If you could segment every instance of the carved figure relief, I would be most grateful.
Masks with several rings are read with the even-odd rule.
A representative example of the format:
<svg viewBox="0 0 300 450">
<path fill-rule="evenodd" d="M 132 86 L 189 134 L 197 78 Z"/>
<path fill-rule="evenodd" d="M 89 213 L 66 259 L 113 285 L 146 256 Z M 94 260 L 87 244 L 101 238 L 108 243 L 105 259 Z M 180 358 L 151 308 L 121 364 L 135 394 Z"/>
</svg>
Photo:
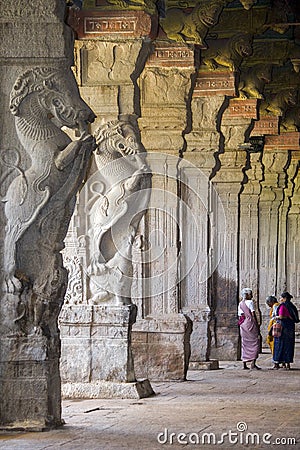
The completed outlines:
<svg viewBox="0 0 300 450">
<path fill-rule="evenodd" d="M 252 98 L 263 99 L 263 91 L 265 84 L 270 83 L 271 77 L 272 67 L 264 65 L 257 65 L 247 69 L 246 71 L 242 71 L 238 88 L 239 92 L 239 97 L 242 99 Z"/>
<path fill-rule="evenodd" d="M 166 72 L 157 68 L 153 69 L 148 69 L 143 78 L 143 97 L 145 104 L 155 104 L 159 105 L 164 104 L 174 104 L 174 98 L 180 98 L 184 99 L 188 93 L 190 82 L 189 78 L 185 73 L 181 73 L 178 69 L 173 69 Z"/>
<path fill-rule="evenodd" d="M 260 112 L 263 114 L 270 114 L 276 116 L 283 116 L 286 111 L 291 107 L 295 106 L 297 104 L 298 92 L 294 89 L 286 89 L 274 94 L 269 94 L 266 98 L 266 100 L 261 103 L 260 108 Z"/>
<path fill-rule="evenodd" d="M 160 23 L 164 31 L 169 39 L 179 42 L 183 42 L 192 44 L 205 45 L 204 39 L 207 33 L 209 28 L 216 24 L 225 3 L 224 0 L 200 0 L 194 7 L 190 13 L 186 13 L 184 10 L 177 8 L 171 8 L 167 10 L 166 17 L 161 19 Z"/>
<path fill-rule="evenodd" d="M 81 98 L 72 72 L 68 69 L 61 70 L 49 67 L 29 69 L 19 77 L 12 88 L 10 100 L 10 109 L 15 118 L 16 131 L 25 156 L 30 162 L 28 168 L 16 170 L 16 176 L 10 184 L 5 196 L 6 235 L 4 244 L 5 248 L 4 266 L 6 274 L 6 280 L 4 288 L 9 303 L 9 294 L 19 299 L 13 313 L 17 321 L 22 319 L 24 332 L 40 331 L 40 327 L 46 324 L 50 306 L 53 311 L 53 327 L 56 323 L 55 308 L 58 315 L 67 284 L 67 273 L 63 267 L 61 251 L 64 246 L 64 240 L 75 204 L 76 194 L 84 178 L 90 156 L 95 147 L 95 140 L 87 131 L 88 124 L 94 121 L 95 115 Z M 61 130 L 63 126 L 80 131 L 80 138 L 74 142 Z"/>
<path fill-rule="evenodd" d="M 66 255 L 64 257 L 64 262 L 65 266 L 68 271 L 68 284 L 67 291 L 65 297 L 65 304 L 81 304 L 83 301 L 83 279 L 82 266 L 78 256 L 74 255 L 73 257 Z"/>
<path fill-rule="evenodd" d="M 295 107 L 289 108 L 284 115 L 280 124 L 280 130 L 284 132 L 295 132 L 300 130 L 300 108 L 296 106 Z"/>
<path fill-rule="evenodd" d="M 210 41 L 208 49 L 203 52 L 203 62 L 211 71 L 221 67 L 227 67 L 231 71 L 237 71 L 243 59 L 251 55 L 252 53 L 252 37 L 248 34 L 238 34 L 228 39 L 219 39 L 214 41 Z"/>
<path fill-rule="evenodd" d="M 90 185 L 91 190 L 96 195 L 89 201 L 91 226 L 89 231 L 90 241 L 90 264 L 88 271 L 90 278 L 90 289 L 93 303 L 103 302 L 107 303 L 126 304 L 131 303 L 130 295 L 131 291 L 132 269 L 132 250 L 139 222 L 145 213 L 149 201 L 151 182 L 151 174 L 145 159 L 145 151 L 140 141 L 139 134 L 133 125 L 124 121 L 112 121 L 101 126 L 95 133 L 97 147 L 95 158 L 100 178 Z"/>
</svg>

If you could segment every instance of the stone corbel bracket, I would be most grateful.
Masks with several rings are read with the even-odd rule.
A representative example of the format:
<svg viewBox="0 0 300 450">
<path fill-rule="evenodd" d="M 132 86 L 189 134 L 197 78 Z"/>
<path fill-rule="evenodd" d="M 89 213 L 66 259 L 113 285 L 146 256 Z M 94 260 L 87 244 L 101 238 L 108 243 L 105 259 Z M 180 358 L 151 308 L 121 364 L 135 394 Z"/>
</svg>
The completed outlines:
<svg viewBox="0 0 300 450">
<path fill-rule="evenodd" d="M 75 32 L 78 39 L 105 39 L 112 38 L 116 40 L 133 39 L 143 38 L 154 39 L 157 35 L 157 28 L 158 24 L 156 15 L 150 15 L 143 11 L 128 11 L 106 10 L 92 9 L 79 11 L 73 10 L 69 10 L 68 20 L 68 24 Z"/>
</svg>

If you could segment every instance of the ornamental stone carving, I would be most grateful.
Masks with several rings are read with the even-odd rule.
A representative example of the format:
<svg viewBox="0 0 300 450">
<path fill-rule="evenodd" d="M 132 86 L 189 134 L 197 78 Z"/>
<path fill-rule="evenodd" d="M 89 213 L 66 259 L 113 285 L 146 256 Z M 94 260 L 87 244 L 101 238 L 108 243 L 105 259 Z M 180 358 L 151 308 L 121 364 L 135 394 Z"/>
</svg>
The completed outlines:
<svg viewBox="0 0 300 450">
<path fill-rule="evenodd" d="M 266 96 L 266 100 L 261 103 L 260 108 L 260 112 L 263 114 L 270 114 L 276 116 L 283 116 L 286 111 L 290 108 L 296 106 L 298 97 L 298 94 L 296 90 L 287 88 L 282 90 L 277 93 L 270 93 Z"/>
<path fill-rule="evenodd" d="M 28 161 L 25 170 L 21 165 L 15 164 L 15 177 L 11 182 L 5 195 L 6 232 L 4 246 L 4 270 L 6 275 L 3 289 L 6 294 L 4 304 L 8 312 L 7 331 L 28 333 L 52 333 L 47 323 L 51 321 L 55 334 L 57 316 L 62 303 L 67 283 L 67 273 L 63 266 L 61 252 L 64 246 L 64 240 L 75 204 L 75 195 L 84 178 L 87 164 L 94 147 L 94 139 L 87 131 L 88 124 L 94 121 L 95 115 L 81 98 L 73 75 L 70 70 L 55 69 L 50 67 L 28 69 L 17 79 L 12 89 L 10 99 L 10 109 L 15 118 L 16 131 L 22 147 L 20 161 Z M 74 142 L 61 130 L 63 126 L 80 131 L 80 138 Z"/>
<path fill-rule="evenodd" d="M 238 71 L 238 70 L 243 59 L 251 55 L 252 51 L 252 37 L 248 34 L 237 34 L 229 39 L 218 39 L 214 41 L 209 41 L 208 48 L 203 54 L 203 63 L 211 70 L 227 67 L 230 71 Z"/>
<path fill-rule="evenodd" d="M 299 106 L 294 106 L 296 107 L 289 108 L 282 119 L 280 125 L 280 130 L 283 132 L 295 132 L 300 130 L 300 110 Z"/>
<path fill-rule="evenodd" d="M 225 0 L 199 0 L 193 8 L 191 12 L 187 14 L 184 10 L 177 8 L 171 8 L 167 10 L 166 17 L 161 19 L 160 23 L 164 31 L 169 39 L 179 42 L 183 42 L 193 44 L 197 44 L 206 47 L 204 40 L 209 28 L 216 24 L 220 14 L 225 4 Z"/>
<path fill-rule="evenodd" d="M 256 65 L 241 72 L 240 80 L 238 88 L 239 92 L 239 98 L 244 99 L 250 98 L 263 99 L 264 97 L 263 92 L 265 84 L 269 83 L 271 80 L 272 67 L 265 65 Z"/>
<path fill-rule="evenodd" d="M 150 195 L 151 179 L 150 171 L 145 159 L 145 152 L 136 129 L 129 122 L 121 121 L 113 121 L 100 126 L 95 134 L 97 146 L 95 157 L 99 176 L 91 188 L 94 194 L 90 201 L 90 264 L 88 270 L 90 277 L 90 291 L 92 295 L 92 303 L 96 304 L 100 302 L 119 304 L 126 304 L 131 303 L 132 263 L 132 250 L 139 222 L 146 211 Z"/>
</svg>

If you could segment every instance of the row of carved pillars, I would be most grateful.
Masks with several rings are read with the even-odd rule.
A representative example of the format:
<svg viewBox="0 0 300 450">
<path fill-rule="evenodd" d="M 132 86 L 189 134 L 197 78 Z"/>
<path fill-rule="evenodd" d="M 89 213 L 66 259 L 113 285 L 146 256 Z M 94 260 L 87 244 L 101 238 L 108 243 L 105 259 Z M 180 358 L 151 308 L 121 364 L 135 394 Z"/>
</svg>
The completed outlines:
<svg viewBox="0 0 300 450">
<path fill-rule="evenodd" d="M 140 233 L 148 244 L 147 257 L 140 253 L 140 261 L 145 263 L 140 274 L 146 281 L 137 283 L 136 302 L 138 306 L 138 319 L 133 328 L 133 344 L 137 376 L 153 379 L 171 378 L 184 378 L 184 367 L 175 372 L 172 363 L 162 369 L 162 360 L 178 354 L 185 346 L 188 323 L 182 328 L 182 313 L 193 321 L 193 332 L 191 336 L 191 360 L 193 367 L 209 359 L 236 359 L 239 355 L 239 335 L 236 323 L 236 313 L 240 289 L 248 285 L 253 289 L 256 306 L 262 317 L 262 335 L 267 323 L 266 295 L 277 294 L 287 288 L 298 297 L 297 260 L 294 249 L 298 226 L 297 217 L 298 203 L 298 153 L 296 149 L 269 147 L 262 152 L 254 153 L 240 147 L 248 139 L 257 117 L 257 100 L 251 100 L 251 109 L 240 100 L 238 109 L 231 107 L 230 98 L 234 97 L 234 90 L 220 88 L 211 93 L 197 90 L 198 77 L 194 64 L 194 53 L 190 48 L 158 42 L 151 54 L 148 44 L 137 39 L 121 43 L 108 38 L 100 41 L 80 40 L 77 46 L 77 71 L 83 97 L 92 106 L 99 118 L 113 118 L 137 114 L 143 143 L 149 154 L 148 158 L 153 172 L 153 193 L 147 217 L 141 227 Z M 120 58 L 104 70 L 105 64 L 99 62 L 99 55 L 105 55 L 109 61 L 113 61 L 113 49 L 118 46 Z M 223 71 L 222 76 L 226 86 L 233 86 L 236 74 Z M 206 71 L 205 78 L 214 76 Z"/>
</svg>

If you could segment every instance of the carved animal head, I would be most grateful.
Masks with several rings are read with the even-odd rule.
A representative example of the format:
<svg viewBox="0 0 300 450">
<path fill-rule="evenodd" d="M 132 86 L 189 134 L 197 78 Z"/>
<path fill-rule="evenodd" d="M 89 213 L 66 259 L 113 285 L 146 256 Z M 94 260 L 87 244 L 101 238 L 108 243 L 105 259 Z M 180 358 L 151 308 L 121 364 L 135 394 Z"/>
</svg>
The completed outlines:
<svg viewBox="0 0 300 450">
<path fill-rule="evenodd" d="M 128 122 L 122 121 L 110 121 L 100 126 L 95 133 L 96 142 L 98 146 L 98 149 L 96 150 L 96 154 L 99 154 L 99 149 L 100 144 L 106 141 L 106 148 L 112 152 L 118 152 L 121 156 L 125 156 L 134 155 L 140 151 L 144 151 L 141 143 L 140 142 L 137 130 Z"/>
<path fill-rule="evenodd" d="M 204 2 L 200 2 L 199 6 L 198 7 L 198 20 L 203 23 L 206 27 L 210 27 L 216 24 L 218 21 L 219 16 L 222 10 L 224 5 L 224 1 L 222 0 L 207 0 Z"/>
<path fill-rule="evenodd" d="M 237 54 L 239 56 L 243 58 L 251 55 L 253 50 L 252 47 L 252 39 L 251 35 L 247 34 L 237 34 L 230 39 L 230 41 L 229 45 L 231 50 L 233 54 Z"/>
<path fill-rule="evenodd" d="M 35 97 L 41 109 L 40 112 L 41 116 L 46 114 L 48 118 L 51 118 L 55 124 L 59 127 L 65 126 L 74 129 L 78 129 L 82 132 L 87 130 L 87 124 L 93 122 L 96 116 L 86 103 L 81 99 L 78 88 L 73 73 L 67 67 L 65 71 L 49 67 L 42 68 L 34 68 L 27 71 L 18 78 L 12 89 L 10 99 L 10 109 L 12 114 L 16 116 L 22 116 L 27 107 L 27 101 L 31 100 Z"/>
<path fill-rule="evenodd" d="M 255 74 L 257 78 L 265 83 L 270 83 L 271 79 L 272 70 L 272 66 L 263 65 L 259 65 L 255 67 Z"/>
<path fill-rule="evenodd" d="M 269 102 L 268 110 L 271 111 L 276 108 L 279 107 L 283 110 L 285 110 L 290 107 L 294 107 L 297 103 L 298 93 L 297 95 L 297 90 L 291 89 L 285 89 L 271 96 L 271 100 Z"/>
<path fill-rule="evenodd" d="M 280 126 L 281 131 L 287 131 L 292 132 L 299 131 L 300 127 L 300 108 L 296 106 L 288 110 L 282 119 Z"/>
<path fill-rule="evenodd" d="M 282 116 L 287 109 L 296 105 L 298 97 L 297 90 L 293 89 L 285 89 L 274 95 L 269 96 L 269 99 L 261 104 L 260 108 L 262 112 L 266 112 L 276 116 Z"/>
</svg>

